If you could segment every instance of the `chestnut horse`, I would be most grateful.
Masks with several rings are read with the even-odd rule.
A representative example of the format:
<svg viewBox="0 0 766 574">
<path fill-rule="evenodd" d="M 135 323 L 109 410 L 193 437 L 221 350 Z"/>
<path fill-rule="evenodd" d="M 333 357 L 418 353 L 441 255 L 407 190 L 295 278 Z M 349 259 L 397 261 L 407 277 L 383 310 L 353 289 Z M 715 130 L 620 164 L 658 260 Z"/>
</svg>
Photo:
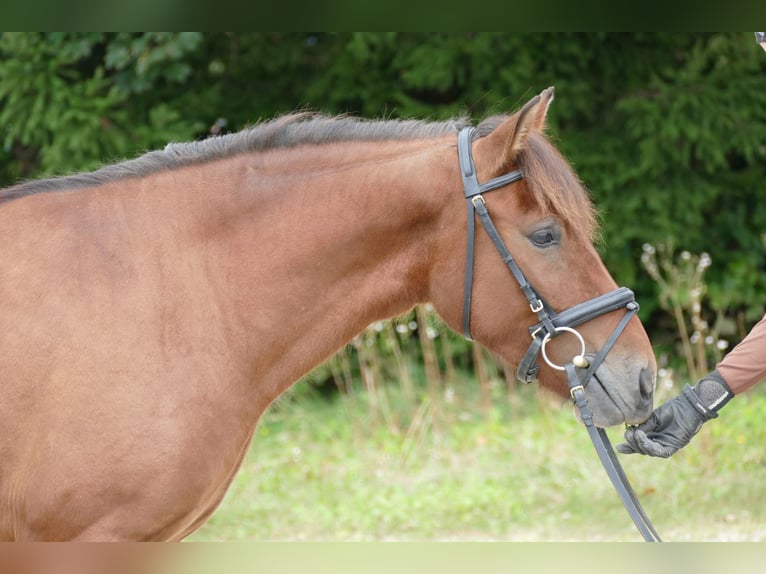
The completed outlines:
<svg viewBox="0 0 766 574">
<path fill-rule="evenodd" d="M 176 144 L 94 172 L 25 183 L 0 192 L 0 540 L 180 540 L 198 528 L 216 509 L 248 450 L 259 416 L 276 397 L 374 321 L 406 312 L 416 304 L 429 302 L 452 329 L 461 330 L 467 227 L 456 135 L 468 122 L 374 121 L 296 113 L 202 142 Z M 487 119 L 478 126 L 472 149 L 479 182 L 520 168 L 524 177 L 486 196 L 496 225 L 516 262 L 553 308 L 565 309 L 616 288 L 592 244 L 596 221 L 591 200 L 570 167 L 542 132 L 553 91 L 550 87 L 513 115 Z M 537 320 L 486 234 L 476 234 L 470 329 L 473 337 L 506 362 L 517 363 L 529 343 L 528 326 Z M 586 390 L 598 426 L 643 422 L 651 412 L 655 365 L 652 347 L 640 322 L 634 316 Z M 611 311 L 579 327 L 589 353 L 600 349 L 622 314 Z M 568 396 L 564 374 L 543 365 L 538 382 L 562 396 Z M 561 362 L 575 353 L 580 343 L 568 334 L 549 346 L 548 355 Z"/>
</svg>

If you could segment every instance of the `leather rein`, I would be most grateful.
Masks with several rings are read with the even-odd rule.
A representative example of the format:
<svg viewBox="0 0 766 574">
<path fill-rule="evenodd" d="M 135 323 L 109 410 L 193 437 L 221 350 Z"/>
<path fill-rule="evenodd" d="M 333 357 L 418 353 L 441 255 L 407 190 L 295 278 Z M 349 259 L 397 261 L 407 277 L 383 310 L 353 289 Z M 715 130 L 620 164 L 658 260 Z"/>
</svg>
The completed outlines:
<svg viewBox="0 0 766 574">
<path fill-rule="evenodd" d="M 570 393 L 602 464 L 633 522 L 646 541 L 651 542 L 661 540 L 638 500 L 604 430 L 595 426 L 592 413 L 588 405 L 585 388 L 608 353 L 639 308 L 632 290 L 622 287 L 569 308 L 559 313 L 552 309 L 526 278 L 504 243 L 489 214 L 482 194 L 501 188 L 523 178 L 521 171 L 516 170 L 479 185 L 471 150 L 475 127 L 466 127 L 458 133 L 458 154 L 467 208 L 467 255 L 465 276 L 462 327 L 464 336 L 472 341 L 470 327 L 475 241 L 475 221 L 476 215 L 527 299 L 531 311 L 537 315 L 538 323 L 529 328 L 532 341 L 518 368 L 517 378 L 527 384 L 536 380 L 539 367 L 536 363 L 541 353 L 545 362 L 554 369 L 566 372 Z M 625 313 L 599 352 L 592 358 L 586 357 L 584 339 L 574 327 L 599 316 L 623 308 Z M 555 364 L 547 357 L 546 348 L 548 341 L 566 331 L 579 339 L 581 352 L 564 365 Z"/>
</svg>

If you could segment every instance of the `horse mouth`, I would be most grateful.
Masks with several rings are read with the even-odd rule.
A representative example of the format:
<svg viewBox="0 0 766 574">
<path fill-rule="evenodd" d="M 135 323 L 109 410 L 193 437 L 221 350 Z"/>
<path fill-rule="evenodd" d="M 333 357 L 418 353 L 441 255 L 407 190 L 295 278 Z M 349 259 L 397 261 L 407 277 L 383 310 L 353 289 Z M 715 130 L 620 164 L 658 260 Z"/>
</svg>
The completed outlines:
<svg viewBox="0 0 766 574">
<path fill-rule="evenodd" d="M 594 423 L 597 427 L 605 428 L 622 424 L 634 425 L 639 424 L 646 420 L 651 413 L 652 401 L 642 395 L 635 401 L 627 402 L 617 386 L 620 381 L 612 376 L 606 376 L 602 371 L 603 365 L 593 375 L 591 379 L 585 386 L 585 392 L 588 404 L 593 414 Z M 582 420 L 576 407 L 575 410 L 578 420 Z"/>
</svg>

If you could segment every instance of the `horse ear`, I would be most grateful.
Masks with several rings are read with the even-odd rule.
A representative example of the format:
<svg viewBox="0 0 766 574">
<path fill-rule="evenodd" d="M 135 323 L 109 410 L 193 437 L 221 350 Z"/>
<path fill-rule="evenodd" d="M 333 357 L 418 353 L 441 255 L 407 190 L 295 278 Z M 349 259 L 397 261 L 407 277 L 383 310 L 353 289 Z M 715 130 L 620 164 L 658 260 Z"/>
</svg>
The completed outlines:
<svg viewBox="0 0 766 574">
<path fill-rule="evenodd" d="M 543 131 L 545 124 L 548 108 L 554 96 L 554 87 L 549 87 L 526 103 L 521 110 L 506 120 L 485 137 L 477 141 L 475 154 L 477 169 L 488 178 L 498 175 L 509 167 L 513 163 L 520 152 L 525 147 L 528 136 L 534 131 Z"/>
</svg>

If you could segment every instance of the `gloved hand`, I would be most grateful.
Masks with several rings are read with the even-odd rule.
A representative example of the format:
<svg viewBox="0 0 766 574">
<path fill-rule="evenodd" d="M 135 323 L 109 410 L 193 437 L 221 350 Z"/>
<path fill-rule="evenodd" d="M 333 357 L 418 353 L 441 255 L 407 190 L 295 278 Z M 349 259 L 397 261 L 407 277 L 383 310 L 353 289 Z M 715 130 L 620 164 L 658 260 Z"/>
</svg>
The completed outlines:
<svg viewBox="0 0 766 574">
<path fill-rule="evenodd" d="M 668 458 L 687 445 L 698 432 L 706 421 L 718 417 L 718 411 L 734 396 L 727 384 L 717 371 L 713 371 L 700 380 L 694 388 L 686 385 L 682 393 L 657 408 L 644 423 L 636 427 L 627 428 L 624 436 L 627 442 L 616 445 L 617 450 L 624 454 L 638 453 L 658 457 Z"/>
</svg>

